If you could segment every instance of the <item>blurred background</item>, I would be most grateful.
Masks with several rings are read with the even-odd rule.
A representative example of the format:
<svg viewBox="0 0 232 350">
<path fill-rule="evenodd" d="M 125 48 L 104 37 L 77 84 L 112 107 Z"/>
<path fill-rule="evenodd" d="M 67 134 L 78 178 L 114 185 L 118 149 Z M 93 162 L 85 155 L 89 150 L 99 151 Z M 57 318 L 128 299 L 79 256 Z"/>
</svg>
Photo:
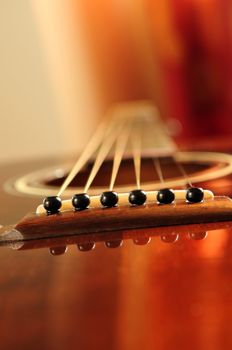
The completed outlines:
<svg viewBox="0 0 232 350">
<path fill-rule="evenodd" d="M 82 149 L 102 116 L 113 103 L 137 99 L 151 99 L 157 104 L 163 117 L 179 120 L 182 126 L 180 137 L 187 139 L 214 137 L 231 138 L 232 131 L 232 0 L 226 0 L 80 0 L 0 0 L 0 113 L 1 117 L 0 162 L 8 162 L 54 155 L 76 154 Z"/>
</svg>

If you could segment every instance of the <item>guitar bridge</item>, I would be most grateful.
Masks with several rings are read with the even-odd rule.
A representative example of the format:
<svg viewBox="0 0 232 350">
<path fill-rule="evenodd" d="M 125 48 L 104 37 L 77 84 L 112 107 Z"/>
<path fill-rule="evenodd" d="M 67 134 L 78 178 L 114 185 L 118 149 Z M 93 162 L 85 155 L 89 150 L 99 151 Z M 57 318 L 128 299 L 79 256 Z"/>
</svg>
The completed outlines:
<svg viewBox="0 0 232 350">
<path fill-rule="evenodd" d="M 83 211 L 65 210 L 53 215 L 49 215 L 45 213 L 37 214 L 29 214 L 18 223 L 15 227 L 25 238 L 32 238 L 55 237 L 71 235 L 88 234 L 94 234 L 117 231 L 126 231 L 130 230 L 190 224 L 195 224 L 228 221 L 232 220 L 232 200 L 227 197 L 217 197 L 206 199 L 201 203 L 197 203 L 189 204 L 182 200 L 176 200 L 174 203 L 166 205 L 160 205 L 155 202 L 150 202 L 145 205 L 137 206 L 121 205 L 113 208 L 91 207 Z"/>
</svg>

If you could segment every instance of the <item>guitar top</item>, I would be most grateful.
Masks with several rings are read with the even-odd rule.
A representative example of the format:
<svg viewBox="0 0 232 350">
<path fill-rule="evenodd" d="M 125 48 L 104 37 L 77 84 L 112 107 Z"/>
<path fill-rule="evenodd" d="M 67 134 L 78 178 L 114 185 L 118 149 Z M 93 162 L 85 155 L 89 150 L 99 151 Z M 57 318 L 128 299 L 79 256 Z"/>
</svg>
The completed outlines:
<svg viewBox="0 0 232 350">
<path fill-rule="evenodd" d="M 1 307 L 1 339 L 2 349 L 77 349 L 139 349 L 143 347 L 161 349 L 200 348 L 231 349 L 232 339 L 230 329 L 232 311 L 231 294 L 232 243 L 232 226 L 228 223 L 216 224 L 209 227 L 202 225 L 178 227 L 173 230 L 151 230 L 141 237 L 134 232 L 124 240 L 120 236 L 100 237 L 98 242 L 95 236 L 88 237 L 89 242 L 76 242 L 73 237 L 53 243 L 37 241 L 14 251 L 8 247 L 1 247 Z M 38 204 L 38 199 L 13 196 L 2 192 L 2 223 L 16 222 L 25 212 Z M 21 170 L 17 166 L 1 169 L 2 181 L 20 174 L 28 168 L 24 165 Z M 65 251 L 67 245 L 68 249 L 65 254 L 54 256 Z M 34 168 L 41 165 L 34 163 Z"/>
<path fill-rule="evenodd" d="M 44 197 L 13 195 L 15 188 L 24 174 L 33 174 L 39 169 L 46 169 L 59 163 L 55 160 L 45 161 L 2 167 L 0 175 L 3 188 L 0 193 L 1 199 L 1 224 L 6 225 L 12 224 L 9 230 L 2 230 L 0 254 L 1 269 L 0 276 L 1 304 L 0 309 L 1 313 L 0 330 L 2 349 L 112 349 L 211 349 L 232 349 L 231 325 L 232 317 L 231 275 L 232 261 L 232 231 L 231 212 L 232 176 L 228 174 L 220 178 L 201 181 L 199 187 L 212 191 L 215 197 L 196 204 L 176 199 L 176 204 L 148 203 L 142 207 L 127 204 L 111 208 L 92 208 L 76 212 L 68 210 L 60 213 L 31 214 L 22 220 L 25 214 L 35 210 Z M 66 216 L 69 223 L 75 215 L 75 225 L 66 227 L 61 219 Z M 214 144 L 214 150 L 230 154 L 232 146 L 224 149 Z M 50 220 L 45 232 L 41 228 L 41 221 Z M 126 210 L 130 216 L 129 224 L 123 216 Z M 18 232 L 22 235 L 21 239 L 9 235 Z M 90 219 L 101 210 L 98 220 Z M 100 175 L 99 184 L 95 183 L 95 188 L 102 188 Z M 126 186 L 128 182 L 124 179 L 118 186 Z M 196 169 L 183 164 L 195 174 Z M 114 221 L 101 221 L 106 216 Z M 198 171 L 205 173 L 202 163 Z M 149 220 L 149 225 L 141 224 L 145 219 Z M 56 185 L 56 180 L 52 184 L 47 180 L 52 188 Z M 176 205 L 175 220 L 172 211 Z M 189 221 L 192 211 L 195 219 Z M 157 218 L 163 215 L 161 223 Z M 97 195 L 93 192 L 90 199 Z"/>
</svg>

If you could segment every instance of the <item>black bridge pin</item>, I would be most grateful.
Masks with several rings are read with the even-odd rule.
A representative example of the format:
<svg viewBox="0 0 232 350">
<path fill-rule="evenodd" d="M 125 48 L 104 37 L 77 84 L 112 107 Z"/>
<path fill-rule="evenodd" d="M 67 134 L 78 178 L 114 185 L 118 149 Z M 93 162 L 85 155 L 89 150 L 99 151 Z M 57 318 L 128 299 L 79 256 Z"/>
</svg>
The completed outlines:
<svg viewBox="0 0 232 350">
<path fill-rule="evenodd" d="M 75 210 L 83 210 L 89 207 L 90 203 L 90 198 L 88 194 L 84 193 L 80 194 L 75 194 L 72 198 L 72 204 Z"/>
<path fill-rule="evenodd" d="M 140 189 L 136 189 L 138 190 L 134 190 L 129 193 L 129 197 L 128 199 L 130 203 L 130 204 L 140 206 L 138 205 L 143 205 L 146 201 L 147 197 L 146 192 Z"/>
<path fill-rule="evenodd" d="M 203 201 L 204 197 L 204 192 L 202 188 L 192 187 L 188 189 L 186 193 L 186 201 L 190 203 L 198 203 Z"/>
<path fill-rule="evenodd" d="M 50 196 L 45 198 L 44 198 L 43 202 L 43 206 L 47 213 L 49 214 L 53 214 L 58 213 L 60 208 L 61 208 L 62 204 L 61 198 L 57 196 Z"/>
<path fill-rule="evenodd" d="M 161 204 L 171 204 L 175 199 L 175 195 L 173 190 L 171 189 L 163 189 L 159 191 L 158 190 L 157 197 L 157 201 Z"/>
<path fill-rule="evenodd" d="M 117 205 L 118 201 L 118 194 L 116 192 L 112 191 L 106 191 L 101 194 L 100 199 L 101 204 L 105 207 L 113 207 Z"/>
</svg>

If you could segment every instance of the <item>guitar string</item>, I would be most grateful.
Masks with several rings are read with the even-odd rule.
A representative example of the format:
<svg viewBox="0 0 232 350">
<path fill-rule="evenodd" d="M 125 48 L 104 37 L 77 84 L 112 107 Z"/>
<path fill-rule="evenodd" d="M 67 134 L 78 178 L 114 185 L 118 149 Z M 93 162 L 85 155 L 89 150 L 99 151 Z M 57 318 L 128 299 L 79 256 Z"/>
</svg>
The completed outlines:
<svg viewBox="0 0 232 350">
<path fill-rule="evenodd" d="M 168 137 L 168 132 L 166 128 L 164 128 L 161 124 L 157 129 L 157 124 L 155 120 L 153 118 L 152 122 L 153 126 L 154 127 L 149 129 L 148 132 L 152 132 L 154 138 L 156 142 L 156 147 L 162 147 L 158 145 L 165 143 L 165 138 Z M 153 163 L 154 167 L 159 179 L 161 186 L 165 183 L 163 171 L 161 166 L 161 162 L 159 156 L 155 157 L 157 158 L 153 158 Z M 162 132 L 159 131 L 162 130 Z"/>
<path fill-rule="evenodd" d="M 154 128 L 151 128 L 149 123 L 146 122 L 141 125 L 141 123 L 137 123 L 136 127 L 136 132 L 133 132 L 134 136 L 137 136 L 132 139 L 132 142 L 134 142 L 133 149 L 133 155 L 136 178 L 137 188 L 139 189 L 140 188 L 141 168 L 141 164 L 142 156 L 141 158 L 142 140 L 142 132 L 143 130 L 143 134 L 147 134 L 152 131 L 152 136 L 157 140 L 159 137 L 159 142 L 161 142 L 165 141 L 158 132 L 157 128 L 157 124 L 153 121 Z M 157 172 L 160 183 L 163 184 L 165 182 L 163 173 L 159 157 L 153 159 L 154 164 L 156 172 Z M 164 128 L 164 134 L 167 134 L 167 132 Z M 144 128 L 145 130 L 147 132 L 144 132 Z M 138 142 L 135 141 L 137 140 Z"/>
<path fill-rule="evenodd" d="M 113 119 L 110 124 L 106 127 L 106 121 L 104 120 L 97 129 L 97 130 L 92 137 L 84 150 L 76 162 L 63 183 L 57 195 L 57 196 L 61 196 L 62 194 L 78 173 L 88 161 L 94 153 L 98 148 L 101 143 L 104 136 L 107 137 L 113 129 L 115 124 L 115 120 Z"/>
<path fill-rule="evenodd" d="M 157 156 L 157 158 L 154 158 L 153 161 L 154 166 L 160 182 L 162 184 L 164 184 L 165 181 L 164 180 L 163 172 L 161 168 L 160 160 Z"/>
<path fill-rule="evenodd" d="M 192 184 L 187 173 L 184 168 L 182 164 L 176 159 L 175 154 L 174 156 L 172 153 L 171 158 L 175 164 L 181 174 L 182 175 L 186 182 L 185 188 L 187 187 L 187 183 L 191 188 L 192 186 Z M 155 159 L 154 160 L 154 165 L 160 181 L 163 184 L 165 182 L 163 172 L 161 168 L 161 163 L 159 158 Z M 162 132 L 160 132 L 161 131 L 161 127 L 159 127 L 159 131 L 159 132 L 156 136 L 162 139 L 162 137 L 166 136 L 169 137 L 168 132 L 168 131 L 166 128 L 162 127 Z M 173 151 L 174 155 L 178 148 L 176 150 L 174 147 Z M 157 133 L 157 129 L 155 127 L 154 129 Z"/>
<path fill-rule="evenodd" d="M 90 186 L 111 148 L 117 136 L 117 127 L 115 128 L 114 118 L 107 128 L 104 122 L 100 125 L 85 149 L 70 172 L 60 189 L 58 193 L 58 197 L 62 194 L 77 174 L 83 167 L 100 145 L 99 152 L 96 159 L 92 170 L 85 186 L 84 192 L 87 192 Z M 141 147 L 142 139 L 141 135 L 142 125 L 138 129 L 138 120 L 135 124 L 134 132 L 131 135 L 131 141 L 137 189 L 139 189 L 141 185 Z M 124 132 L 119 137 L 116 143 L 112 174 L 110 184 L 110 190 L 113 189 L 118 172 L 125 149 L 131 129 L 131 123 L 129 123 L 130 128 L 125 128 Z M 190 187 L 192 187 L 192 185 L 185 170 L 181 164 L 173 157 L 174 162 Z M 164 183 L 164 179 L 161 167 L 160 160 L 157 158 L 154 162 L 155 168 L 159 177 L 160 182 Z M 109 137 L 112 130 L 115 132 L 113 137 Z M 106 142 L 101 143 L 104 136 Z"/>
<path fill-rule="evenodd" d="M 133 158 L 136 183 L 137 190 L 138 189 L 140 189 L 141 185 L 141 156 L 142 138 L 141 131 L 142 129 L 140 124 L 142 124 L 140 122 L 136 121 L 133 129 L 130 136 L 130 142 L 131 142 Z"/>
<path fill-rule="evenodd" d="M 184 178 L 186 182 L 186 185 L 182 187 L 185 187 L 186 188 L 188 184 L 189 187 L 193 187 L 192 182 L 191 182 L 187 173 L 186 170 L 185 170 L 183 165 L 179 162 L 178 161 L 175 156 L 172 156 L 172 158 L 177 168 Z"/>
<path fill-rule="evenodd" d="M 98 153 L 96 157 L 91 171 L 84 188 L 84 193 L 88 192 L 89 188 L 91 185 L 96 175 L 104 161 L 106 157 L 110 151 L 117 138 L 121 131 L 124 123 L 123 119 L 119 124 L 115 126 L 115 127 L 109 136 L 105 138 L 98 151 Z"/>
<path fill-rule="evenodd" d="M 159 123 L 159 120 L 152 118 L 151 120 L 150 127 L 148 126 L 147 134 L 151 137 L 154 143 L 154 147 L 152 147 L 158 151 L 161 148 L 163 144 L 166 144 L 166 141 L 168 137 L 168 133 L 167 129 L 163 127 L 163 125 Z M 158 155 L 157 157 L 152 159 L 154 167 L 161 185 L 161 186 L 165 183 L 163 172 L 162 170 L 160 160 Z"/>
<path fill-rule="evenodd" d="M 112 171 L 110 183 L 109 190 L 112 191 L 114 187 L 116 178 L 118 173 L 119 169 L 128 141 L 129 136 L 131 131 L 132 123 L 131 121 L 130 121 L 126 123 L 125 127 L 116 142 Z"/>
<path fill-rule="evenodd" d="M 184 178 L 186 182 L 186 185 L 182 187 L 186 188 L 188 183 L 189 187 L 193 187 L 193 186 L 182 164 L 178 162 L 175 158 L 175 156 L 172 156 L 171 158 L 181 174 Z M 161 163 L 159 158 L 158 157 L 153 159 L 153 163 L 155 167 L 156 171 L 158 175 L 158 177 L 161 183 L 164 184 L 165 182 L 163 172 L 161 167 Z"/>
</svg>

